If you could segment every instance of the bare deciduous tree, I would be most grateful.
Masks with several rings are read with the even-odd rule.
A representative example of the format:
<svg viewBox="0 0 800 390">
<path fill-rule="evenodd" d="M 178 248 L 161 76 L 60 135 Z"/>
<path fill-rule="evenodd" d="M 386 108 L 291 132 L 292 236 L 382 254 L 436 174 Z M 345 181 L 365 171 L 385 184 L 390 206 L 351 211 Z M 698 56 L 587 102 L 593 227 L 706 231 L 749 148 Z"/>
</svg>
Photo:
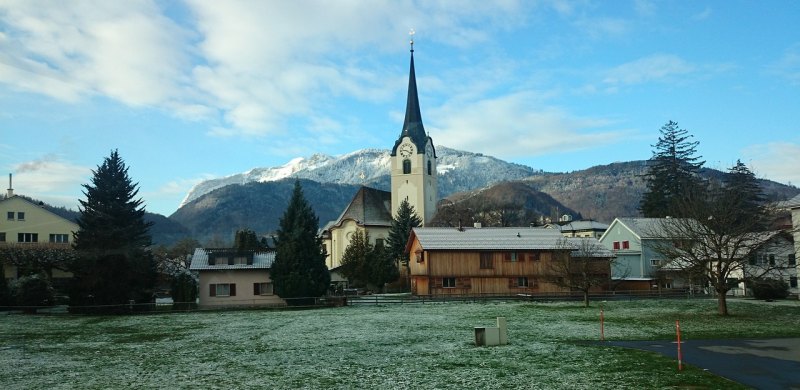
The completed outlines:
<svg viewBox="0 0 800 390">
<path fill-rule="evenodd" d="M 611 267 L 614 260 L 614 255 L 598 241 L 594 238 L 565 237 L 559 243 L 559 247 L 569 250 L 555 251 L 556 255 L 550 263 L 548 271 L 549 275 L 547 279 L 558 286 L 582 293 L 584 306 L 588 308 L 590 300 L 590 292 L 610 285 L 611 279 Z"/>
</svg>

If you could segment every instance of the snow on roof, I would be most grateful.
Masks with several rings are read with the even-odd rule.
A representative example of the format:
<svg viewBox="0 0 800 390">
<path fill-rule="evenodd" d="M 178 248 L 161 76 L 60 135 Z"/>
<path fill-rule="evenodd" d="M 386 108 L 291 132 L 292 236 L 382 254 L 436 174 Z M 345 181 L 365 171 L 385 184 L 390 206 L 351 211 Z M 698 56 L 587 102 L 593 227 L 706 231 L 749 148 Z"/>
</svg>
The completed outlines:
<svg viewBox="0 0 800 390">
<path fill-rule="evenodd" d="M 212 249 L 200 248 L 196 248 L 191 260 L 190 270 L 226 270 L 249 269 L 270 269 L 275 259 L 275 250 L 261 251 L 250 250 L 240 251 L 234 248 Z M 209 254 L 216 258 L 234 256 L 243 256 L 247 257 L 252 256 L 252 264 L 228 264 L 227 260 L 224 264 L 209 264 Z"/>
<path fill-rule="evenodd" d="M 583 245 L 590 245 L 593 240 L 600 257 L 610 257 L 614 254 L 602 247 L 595 238 L 571 238 L 563 237 L 556 229 L 516 227 L 496 228 L 492 227 L 482 228 L 461 228 L 419 227 L 413 229 L 413 234 L 419 241 L 424 250 L 563 250 L 580 250 Z"/>
</svg>

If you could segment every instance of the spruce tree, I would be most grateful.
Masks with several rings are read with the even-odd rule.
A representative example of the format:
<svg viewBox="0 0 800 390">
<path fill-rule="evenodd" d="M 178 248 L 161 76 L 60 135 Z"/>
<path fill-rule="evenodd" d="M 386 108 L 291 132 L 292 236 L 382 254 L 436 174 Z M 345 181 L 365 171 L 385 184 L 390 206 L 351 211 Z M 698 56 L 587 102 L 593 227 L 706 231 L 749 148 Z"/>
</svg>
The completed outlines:
<svg viewBox="0 0 800 390">
<path fill-rule="evenodd" d="M 396 281 L 399 277 L 399 270 L 394 259 L 389 256 L 383 244 L 377 243 L 368 254 L 367 263 L 370 270 L 370 282 L 377 287 L 378 287 L 382 293 L 386 283 L 390 283 Z"/>
<path fill-rule="evenodd" d="M 720 194 L 718 198 L 724 201 L 732 212 L 730 223 L 736 226 L 748 226 L 748 228 L 760 230 L 767 229 L 768 225 L 766 206 L 766 198 L 753 172 L 748 169 L 749 168 L 738 159 L 736 164 L 728 170 L 728 174 L 724 177 L 723 182 L 724 186 L 719 188 Z"/>
<path fill-rule="evenodd" d="M 373 249 L 369 242 L 369 235 L 364 233 L 360 230 L 356 230 L 352 235 L 343 255 L 341 262 L 341 273 L 350 281 L 351 285 L 362 285 L 369 282 L 369 272 L 368 259 Z"/>
<path fill-rule="evenodd" d="M 234 243 L 234 247 L 239 250 L 260 250 L 267 249 L 268 247 L 266 240 L 258 238 L 257 234 L 253 231 L 248 229 L 242 230 L 237 230 Z"/>
<path fill-rule="evenodd" d="M 79 229 L 74 235 L 74 245 L 77 257 L 71 268 L 74 275 L 70 295 L 72 305 L 110 305 L 108 311 L 126 310 L 121 306 L 114 306 L 128 303 L 132 300 L 140 303 L 151 301 L 156 275 L 154 258 L 146 249 L 151 243 L 149 229 L 152 223 L 145 223 L 143 201 L 136 198 L 139 184 L 133 183 L 128 174 L 128 168 L 115 149 L 93 173 L 91 184 L 83 184 L 86 200 L 80 200 L 80 215 L 77 221 Z"/>
<path fill-rule="evenodd" d="M 421 218 L 417 215 L 414 209 L 407 200 L 403 200 L 398 208 L 397 214 L 392 223 L 387 240 L 386 254 L 398 267 L 400 263 L 407 264 L 408 259 L 404 255 L 405 247 L 411 232 L 412 228 L 421 226 L 422 222 Z"/>
<path fill-rule="evenodd" d="M 303 194 L 300 182 L 296 181 L 290 202 L 279 223 L 279 228 L 275 237 L 276 255 L 271 271 L 271 277 L 273 281 L 276 294 L 291 304 L 306 304 L 314 301 L 306 300 L 299 300 L 294 298 L 310 298 L 322 296 L 330 286 L 330 275 L 325 262 L 325 257 L 321 238 L 317 235 L 318 225 L 318 218 L 314 213 Z"/>
<path fill-rule="evenodd" d="M 644 217 L 664 217 L 668 216 L 681 217 L 681 203 L 691 199 L 698 195 L 701 188 L 701 182 L 698 176 L 698 172 L 704 163 L 699 156 L 695 156 L 698 141 L 691 141 L 692 136 L 685 129 L 681 129 L 676 122 L 670 121 L 660 129 L 661 136 L 654 147 L 653 155 L 648 162 L 649 168 L 645 178 L 647 187 L 640 204 L 640 210 Z"/>
</svg>

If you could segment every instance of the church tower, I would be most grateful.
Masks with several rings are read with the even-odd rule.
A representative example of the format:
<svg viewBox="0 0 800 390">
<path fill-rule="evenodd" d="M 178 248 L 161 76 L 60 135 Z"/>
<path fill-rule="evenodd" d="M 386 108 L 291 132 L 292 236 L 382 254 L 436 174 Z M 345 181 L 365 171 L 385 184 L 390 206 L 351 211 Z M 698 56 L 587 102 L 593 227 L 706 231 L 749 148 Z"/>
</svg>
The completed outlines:
<svg viewBox="0 0 800 390">
<path fill-rule="evenodd" d="M 391 196 L 392 214 L 396 217 L 397 210 L 402 200 L 406 199 L 423 221 L 423 225 L 429 224 L 436 211 L 436 204 L 438 199 L 437 184 L 436 156 L 432 138 L 425 132 L 422 121 L 415 77 L 413 39 L 411 39 L 411 55 L 407 102 L 405 118 L 402 131 L 391 152 Z"/>
</svg>

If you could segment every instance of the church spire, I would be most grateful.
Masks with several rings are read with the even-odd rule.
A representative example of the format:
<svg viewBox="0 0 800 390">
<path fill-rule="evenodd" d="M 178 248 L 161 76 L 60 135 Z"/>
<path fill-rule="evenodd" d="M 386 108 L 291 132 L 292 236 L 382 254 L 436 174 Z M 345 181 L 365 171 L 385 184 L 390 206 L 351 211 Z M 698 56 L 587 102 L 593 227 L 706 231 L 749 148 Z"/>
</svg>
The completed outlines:
<svg viewBox="0 0 800 390">
<path fill-rule="evenodd" d="M 403 137 L 410 137 L 412 141 L 417 147 L 418 152 L 424 150 L 428 138 L 423 125 L 421 115 L 416 82 L 414 60 L 414 42 L 413 40 L 414 30 L 411 30 L 410 34 L 412 38 L 410 42 L 411 49 L 410 68 L 408 90 L 406 112 L 402 131 L 398 140 L 398 144 Z"/>
</svg>

